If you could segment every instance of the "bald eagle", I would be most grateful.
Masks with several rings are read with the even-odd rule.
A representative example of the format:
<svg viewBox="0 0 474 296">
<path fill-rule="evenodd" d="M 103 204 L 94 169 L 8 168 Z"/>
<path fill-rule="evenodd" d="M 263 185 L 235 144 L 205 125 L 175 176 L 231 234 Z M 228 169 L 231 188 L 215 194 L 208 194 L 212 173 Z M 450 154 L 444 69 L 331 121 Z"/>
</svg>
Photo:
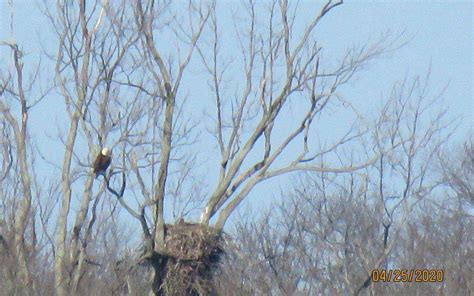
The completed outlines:
<svg viewBox="0 0 474 296">
<path fill-rule="evenodd" d="M 105 173 L 111 162 L 111 150 L 107 148 L 103 148 L 99 154 L 98 154 L 93 163 L 93 172 L 95 173 L 96 177 L 96 179 L 99 175 L 103 175 L 105 178 Z"/>
</svg>

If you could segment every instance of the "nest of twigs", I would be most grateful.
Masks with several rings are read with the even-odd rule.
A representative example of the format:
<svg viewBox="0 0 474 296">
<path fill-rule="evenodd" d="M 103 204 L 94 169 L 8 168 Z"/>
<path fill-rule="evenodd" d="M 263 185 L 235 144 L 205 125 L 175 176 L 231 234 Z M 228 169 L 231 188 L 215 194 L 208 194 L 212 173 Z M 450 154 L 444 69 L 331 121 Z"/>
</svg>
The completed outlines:
<svg viewBox="0 0 474 296">
<path fill-rule="evenodd" d="M 164 259 L 160 267 L 161 278 L 160 289 L 164 295 L 214 295 L 213 289 L 212 276 L 223 253 L 222 238 L 221 232 L 211 227 L 204 226 L 199 224 L 186 223 L 182 221 L 175 224 L 166 226 L 165 241 L 165 246 L 166 254 L 161 254 L 160 258 Z"/>
<path fill-rule="evenodd" d="M 170 256 L 181 261 L 193 261 L 205 259 L 209 259 L 209 263 L 217 263 L 222 252 L 222 237 L 220 232 L 211 227 L 207 227 L 202 225 L 183 222 L 173 225 L 167 225 L 165 237 L 165 248 Z"/>
</svg>

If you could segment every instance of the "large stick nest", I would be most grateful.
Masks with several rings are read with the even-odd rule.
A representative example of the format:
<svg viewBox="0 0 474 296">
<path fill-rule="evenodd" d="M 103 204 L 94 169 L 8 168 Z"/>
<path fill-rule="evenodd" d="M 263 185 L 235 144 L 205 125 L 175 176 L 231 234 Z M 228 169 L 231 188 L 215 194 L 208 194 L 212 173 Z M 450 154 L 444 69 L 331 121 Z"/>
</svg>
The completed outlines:
<svg viewBox="0 0 474 296">
<path fill-rule="evenodd" d="M 167 255 L 179 261 L 199 261 L 204 260 L 210 263 L 217 263 L 221 254 L 223 253 L 222 244 L 222 237 L 221 232 L 213 228 L 199 224 L 186 223 L 181 221 L 174 225 L 167 225 L 165 235 L 165 247 Z"/>
<path fill-rule="evenodd" d="M 159 291 L 156 295 L 211 295 L 215 294 L 212 282 L 212 276 L 223 253 L 222 238 L 222 233 L 214 228 L 198 224 L 186 223 L 182 221 L 174 225 L 166 225 L 165 240 L 165 252 L 157 256 L 164 259 L 158 268 L 160 276 Z"/>
</svg>

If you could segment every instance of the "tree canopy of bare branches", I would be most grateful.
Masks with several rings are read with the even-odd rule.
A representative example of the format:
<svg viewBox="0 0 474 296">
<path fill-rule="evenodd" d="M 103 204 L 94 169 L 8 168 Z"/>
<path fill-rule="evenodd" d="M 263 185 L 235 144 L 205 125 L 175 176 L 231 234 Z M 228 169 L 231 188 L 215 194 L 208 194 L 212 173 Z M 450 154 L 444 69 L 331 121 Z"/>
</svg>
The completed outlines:
<svg viewBox="0 0 474 296">
<path fill-rule="evenodd" d="M 220 1 L 175 1 L 165 0 L 135 1 L 81 0 L 38 3 L 50 27 L 39 59 L 33 59 L 13 40 L 0 40 L 0 52 L 8 56 L 6 65 L 0 65 L 0 258 L 6 267 L 1 267 L 0 289 L 11 295 L 79 295 L 98 294 L 211 295 L 239 291 L 243 294 L 284 295 L 324 293 L 349 294 L 394 292 L 388 287 L 377 286 L 370 280 L 370 270 L 394 265 L 415 266 L 429 261 L 419 261 L 420 245 L 412 243 L 413 237 L 429 237 L 420 246 L 440 246 L 433 236 L 445 230 L 428 225 L 440 222 L 422 211 L 447 201 L 435 197 L 445 185 L 464 204 L 473 205 L 473 177 L 472 143 L 466 143 L 463 156 L 452 162 L 441 153 L 452 132 L 444 110 L 435 109 L 442 94 L 430 93 L 429 77 L 417 77 L 396 83 L 389 97 L 381 103 L 377 114 L 370 114 L 347 94 L 345 87 L 371 63 L 405 45 L 404 35 L 384 34 L 365 44 L 349 46 L 343 54 L 329 53 L 317 33 L 329 16 L 344 6 L 342 1 L 325 1 L 313 10 L 309 18 L 300 18 L 300 3 L 284 0 L 230 3 L 228 13 Z M 307 176 L 274 213 L 262 216 L 262 222 L 237 223 L 235 242 L 227 232 L 232 218 L 258 185 L 274 178 Z M 464 245 L 471 242 L 463 231 L 473 224 L 461 214 L 461 205 L 451 215 L 441 208 L 437 213 L 458 223 L 442 241 L 451 246 L 459 266 L 432 259 L 459 274 L 458 283 L 441 288 L 447 293 L 472 290 L 472 281 L 460 259 L 473 251 Z M 105 147 L 113 150 L 111 169 L 96 177 L 91 168 L 95 155 Z M 49 125 L 44 138 L 34 134 L 31 121 L 34 114 Z M 325 129 L 324 121 L 340 110 L 342 132 Z M 230 278 L 237 270 L 242 276 L 237 279 Z M 215 276 L 220 267 L 225 275 Z M 430 160 L 439 159 L 437 168 Z"/>
</svg>

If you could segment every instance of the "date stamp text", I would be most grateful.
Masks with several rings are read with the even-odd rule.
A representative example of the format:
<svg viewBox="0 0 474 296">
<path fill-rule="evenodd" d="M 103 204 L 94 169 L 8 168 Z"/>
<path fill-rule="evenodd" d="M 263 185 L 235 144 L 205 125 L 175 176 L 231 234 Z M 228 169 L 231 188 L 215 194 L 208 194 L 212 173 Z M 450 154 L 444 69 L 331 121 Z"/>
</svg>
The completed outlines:
<svg viewBox="0 0 474 296">
<path fill-rule="evenodd" d="M 435 283 L 444 281 L 444 269 L 374 269 L 371 273 L 371 278 L 373 282 L 424 282 Z"/>
</svg>

